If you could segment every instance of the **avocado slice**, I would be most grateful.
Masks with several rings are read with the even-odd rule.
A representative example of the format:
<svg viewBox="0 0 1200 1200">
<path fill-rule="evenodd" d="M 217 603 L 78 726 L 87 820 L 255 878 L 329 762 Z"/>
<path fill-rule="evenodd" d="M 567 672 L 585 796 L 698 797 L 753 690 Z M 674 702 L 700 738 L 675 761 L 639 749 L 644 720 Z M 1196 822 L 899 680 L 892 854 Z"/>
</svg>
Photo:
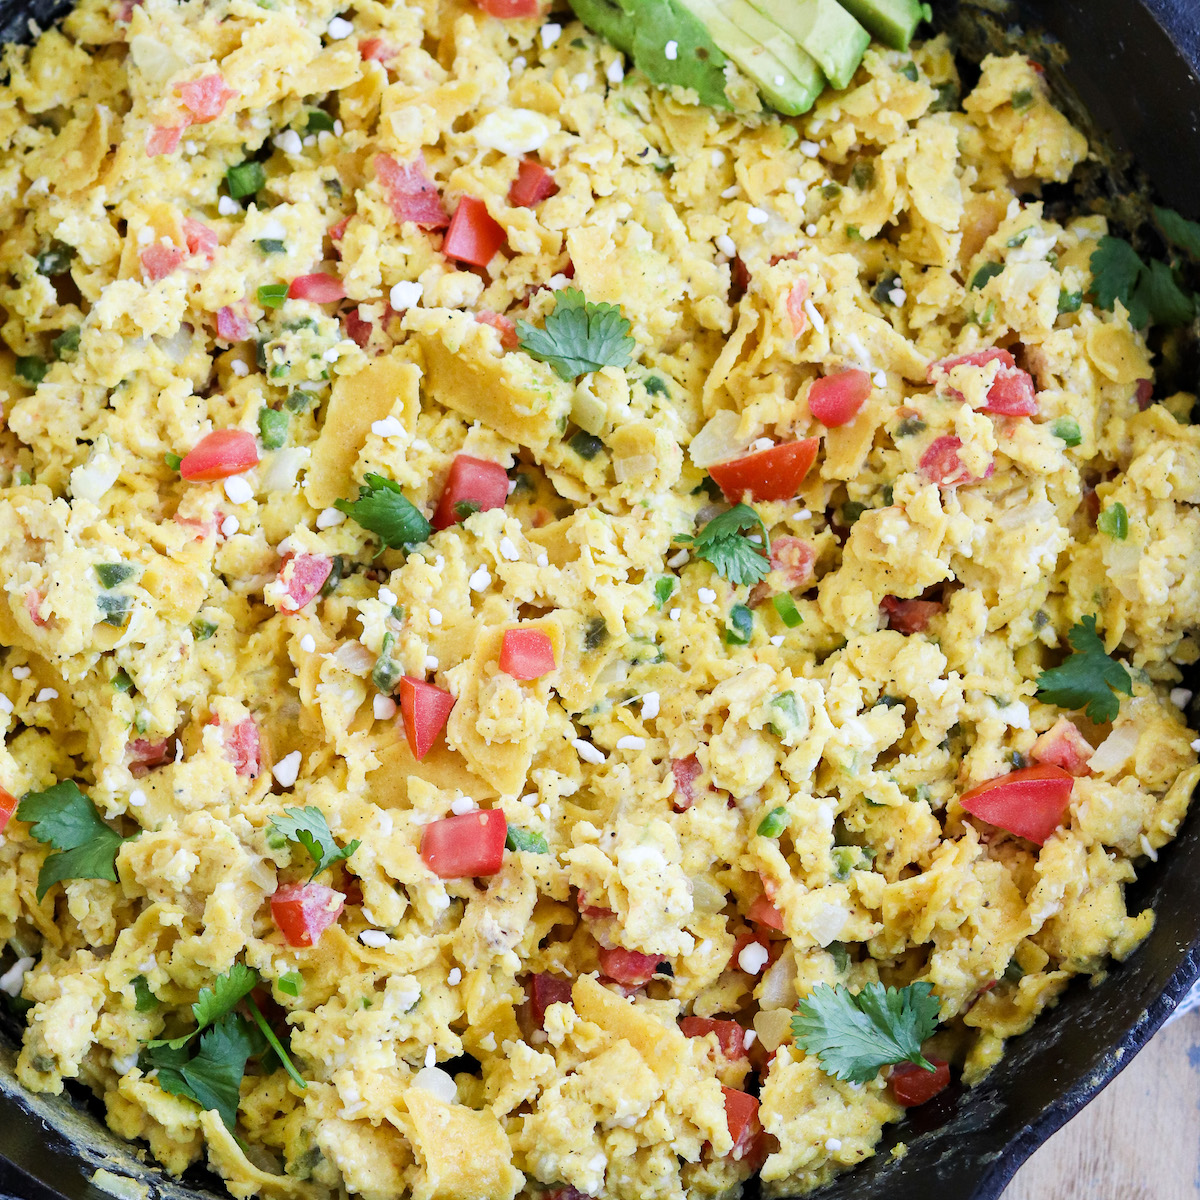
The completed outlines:
<svg viewBox="0 0 1200 1200">
<path fill-rule="evenodd" d="M 846 88 L 855 73 L 870 42 L 870 34 L 835 0 L 750 0 L 754 7 L 792 37 L 819 65 L 832 85 L 838 89 Z"/>
<path fill-rule="evenodd" d="M 904 50 L 908 48 L 918 24 L 930 16 L 928 6 L 917 0 L 840 0 L 841 4 L 874 38 L 893 49 Z"/>
<path fill-rule="evenodd" d="M 751 5 L 748 0 L 681 0 L 697 19 L 701 21 L 720 49 L 731 59 L 757 84 L 765 100 L 776 110 L 789 115 L 797 115 L 808 110 L 825 87 L 826 80 L 817 63 L 786 33 Z"/>
<path fill-rule="evenodd" d="M 635 64 L 656 84 L 663 86 L 679 85 L 695 90 L 701 103 L 713 107 L 730 108 L 730 102 L 725 93 L 725 67 L 727 60 L 701 23 L 677 0 L 570 0 L 571 7 L 582 22 L 631 56 Z"/>
</svg>

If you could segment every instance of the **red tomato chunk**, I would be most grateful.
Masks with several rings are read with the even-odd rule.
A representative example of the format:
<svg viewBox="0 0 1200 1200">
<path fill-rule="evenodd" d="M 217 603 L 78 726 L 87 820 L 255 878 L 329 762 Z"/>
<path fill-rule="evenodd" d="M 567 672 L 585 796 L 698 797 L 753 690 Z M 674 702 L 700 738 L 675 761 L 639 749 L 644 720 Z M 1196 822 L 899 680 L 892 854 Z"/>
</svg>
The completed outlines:
<svg viewBox="0 0 1200 1200">
<path fill-rule="evenodd" d="M 536 1027 L 543 1030 L 546 1010 L 552 1003 L 572 1004 L 572 982 L 568 979 L 544 973 L 537 973 L 532 978 L 530 988 L 531 1012 Z"/>
<path fill-rule="evenodd" d="M 429 180 L 423 155 L 419 155 L 412 163 L 399 164 L 386 153 L 375 156 L 376 175 L 382 185 L 386 199 L 398 223 L 411 222 L 427 229 L 445 229 L 450 220 L 435 184 Z"/>
<path fill-rule="evenodd" d="M 1031 748 L 1030 755 L 1035 762 L 1057 766 L 1076 778 L 1092 774 L 1088 762 L 1094 752 L 1093 747 L 1067 717 L 1060 717 L 1052 728 L 1040 735 Z"/>
<path fill-rule="evenodd" d="M 139 258 L 144 272 L 151 282 L 157 282 L 171 274 L 182 262 L 185 256 L 185 251 L 177 246 L 155 242 L 140 252 Z"/>
<path fill-rule="evenodd" d="M 19 802 L 15 797 L 0 785 L 0 833 L 5 829 L 15 812 Z"/>
<path fill-rule="evenodd" d="M 952 358 L 932 363 L 928 369 L 927 380 L 934 384 L 956 367 L 963 366 L 983 368 L 993 361 L 1000 364 L 987 395 L 987 402 L 982 411 L 1004 416 L 1031 416 L 1038 412 L 1036 392 L 1032 378 L 1028 373 L 1016 366 L 1015 360 L 1009 351 L 995 347 Z M 961 400 L 965 398 L 956 389 L 948 388 L 949 392 Z"/>
<path fill-rule="evenodd" d="M 703 1037 L 710 1033 L 716 1034 L 720 1052 L 730 1060 L 744 1059 L 748 1057 L 748 1051 L 745 1044 L 745 1029 L 736 1021 L 687 1016 L 680 1020 L 680 1030 L 688 1037 Z"/>
<path fill-rule="evenodd" d="M 502 348 L 506 350 L 512 350 L 517 348 L 519 344 L 519 338 L 515 323 L 507 316 L 488 310 L 484 310 L 477 313 L 475 318 L 477 322 L 489 325 L 496 329 L 500 336 Z"/>
<path fill-rule="evenodd" d="M 504 467 L 497 463 L 458 453 L 453 461 L 436 510 L 431 521 L 435 529 L 443 529 L 462 521 L 466 517 L 455 511 L 458 504 L 474 504 L 480 512 L 503 507 L 508 495 L 508 477 Z"/>
<path fill-rule="evenodd" d="M 220 429 L 206 435 L 181 461 L 179 469 L 182 478 L 191 481 L 213 481 L 227 478 L 252 467 L 260 461 L 255 436 L 247 431 L 235 429 Z"/>
<path fill-rule="evenodd" d="M 477 0 L 479 7 L 488 15 L 502 19 L 523 18 L 538 16 L 540 11 L 538 0 Z"/>
<path fill-rule="evenodd" d="M 257 777 L 262 768 L 260 738 L 256 723 L 252 717 L 246 717 L 231 728 L 220 724 L 224 745 L 224 757 L 233 764 L 237 774 L 252 778 Z"/>
<path fill-rule="evenodd" d="M 399 691 L 401 715 L 409 746 L 415 758 L 419 761 L 423 759 L 437 740 L 448 719 L 456 699 L 451 693 L 419 679 L 405 676 L 400 680 Z"/>
<path fill-rule="evenodd" d="M 289 298 L 308 300 L 320 304 L 336 302 L 344 298 L 346 293 L 342 281 L 324 273 L 316 273 L 295 278 L 290 283 L 287 294 Z"/>
<path fill-rule="evenodd" d="M 549 637 L 539 629 L 518 629 L 505 630 L 499 657 L 499 669 L 515 679 L 524 681 L 536 679 L 555 669 L 556 664 L 553 647 Z"/>
<path fill-rule="evenodd" d="M 511 186 L 508 198 L 509 204 L 514 207 L 531 207 L 556 194 L 559 190 L 552 173 L 534 159 L 522 159 L 518 169 L 518 175 Z"/>
<path fill-rule="evenodd" d="M 1074 778 L 1058 766 L 1044 764 L 1022 769 L 983 783 L 961 796 L 959 801 L 964 810 L 985 821 L 1038 844 L 1043 844 L 1059 827 L 1067 810 L 1074 785 Z"/>
<path fill-rule="evenodd" d="M 798 337 L 806 328 L 808 324 L 808 318 L 804 306 L 809 296 L 809 283 L 802 279 L 795 283 L 789 292 L 786 303 L 787 312 L 791 323 L 794 336 Z"/>
<path fill-rule="evenodd" d="M 943 488 L 978 482 L 980 478 L 970 475 L 957 453 L 962 447 L 962 440 L 952 434 L 936 437 L 923 454 L 919 464 L 921 470 L 928 480 Z M 990 477 L 994 471 L 994 463 L 989 463 L 984 478 Z"/>
<path fill-rule="evenodd" d="M 220 116 L 227 102 L 238 94 L 236 90 L 228 88 L 220 73 L 213 73 L 199 79 L 175 84 L 174 89 L 191 115 L 191 123 L 208 123 Z"/>
<path fill-rule="evenodd" d="M 125 755 L 132 772 L 135 776 L 145 774 L 149 769 L 164 764 L 171 756 L 170 745 L 167 739 L 153 742 L 144 738 L 136 738 L 126 744 Z"/>
<path fill-rule="evenodd" d="M 183 222 L 183 228 L 188 254 L 202 255 L 212 262 L 219 240 L 217 232 L 202 222 L 186 217 Z"/>
<path fill-rule="evenodd" d="M 734 1144 L 730 1157 L 738 1161 L 756 1158 L 760 1152 L 763 1130 L 758 1116 L 759 1102 L 757 1098 L 736 1089 L 722 1086 L 729 1132 Z"/>
<path fill-rule="evenodd" d="M 507 833 L 507 823 L 503 811 L 496 810 L 480 810 L 435 821 L 423 827 L 420 851 L 421 859 L 440 878 L 489 876 L 501 871 Z"/>
<path fill-rule="evenodd" d="M 181 139 L 184 127 L 182 125 L 175 127 L 153 127 L 147 139 L 146 152 L 150 157 L 170 154 L 176 150 Z"/>
<path fill-rule="evenodd" d="M 777 446 L 713 464 L 707 470 L 730 502 L 737 503 L 747 496 L 756 501 L 788 500 L 795 496 L 801 483 L 816 460 L 819 438 L 810 438 Z"/>
<path fill-rule="evenodd" d="M 911 634 L 924 631 L 932 618 L 945 610 L 941 602 L 898 598 L 893 596 L 884 596 L 879 606 L 885 616 L 888 629 L 906 634 Z"/>
<path fill-rule="evenodd" d="M 444 240 L 442 250 L 447 257 L 482 268 L 487 266 L 506 241 L 506 231 L 488 212 L 484 201 L 472 196 L 463 196 L 452 218 Z"/>
<path fill-rule="evenodd" d="M 619 947 L 600 947 L 598 955 L 601 975 L 617 983 L 629 986 L 639 986 L 648 982 L 655 974 L 663 960 L 661 955 L 649 955 Z"/>
<path fill-rule="evenodd" d="M 332 570 L 332 560 L 324 556 L 289 553 L 283 557 L 278 578 L 287 591 L 280 601 L 281 608 L 285 611 L 294 612 L 302 608 L 318 596 Z"/>
<path fill-rule="evenodd" d="M 855 418 L 870 394 L 872 386 L 871 377 L 865 370 L 852 369 L 814 380 L 808 395 L 808 406 L 813 417 L 828 427 L 837 427 L 847 424 Z"/>
<path fill-rule="evenodd" d="M 926 1103 L 948 1087 L 950 1082 L 949 1064 L 945 1061 L 937 1058 L 928 1058 L 935 1068 L 932 1072 L 917 1064 L 908 1062 L 899 1064 L 892 1069 L 888 1082 L 889 1089 L 897 1103 L 907 1108 Z"/>
<path fill-rule="evenodd" d="M 697 796 L 697 782 L 703 771 L 697 756 L 693 754 L 682 760 L 672 760 L 671 768 L 674 784 L 673 808 L 678 812 L 686 811 L 694 803 Z"/>
<path fill-rule="evenodd" d="M 783 930 L 784 925 L 782 913 L 778 910 L 766 894 L 758 896 L 747 911 L 747 919 L 757 924 L 777 930 Z"/>
<path fill-rule="evenodd" d="M 218 310 L 216 317 L 217 338 L 233 343 L 246 340 L 250 334 L 251 326 L 249 321 L 229 306 L 225 306 Z"/>
<path fill-rule="evenodd" d="M 297 947 L 308 947 L 316 944 L 325 930 L 335 923 L 343 910 L 345 898 L 342 894 L 324 885 L 313 883 L 288 885 L 278 890 L 271 898 L 272 918 L 289 945 Z"/>
</svg>

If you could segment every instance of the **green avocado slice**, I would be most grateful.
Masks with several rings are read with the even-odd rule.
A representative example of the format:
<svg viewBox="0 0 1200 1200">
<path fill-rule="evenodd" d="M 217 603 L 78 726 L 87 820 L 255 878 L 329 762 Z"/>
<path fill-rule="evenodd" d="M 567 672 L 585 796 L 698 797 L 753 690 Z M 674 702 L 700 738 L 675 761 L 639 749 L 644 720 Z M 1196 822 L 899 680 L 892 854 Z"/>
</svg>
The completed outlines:
<svg viewBox="0 0 1200 1200">
<path fill-rule="evenodd" d="M 832 85 L 838 89 L 845 88 L 853 77 L 870 42 L 870 34 L 835 0 L 750 0 L 754 7 L 792 37 L 819 65 Z"/>
<path fill-rule="evenodd" d="M 727 60 L 701 23 L 677 0 L 570 0 L 571 7 L 582 22 L 631 56 L 635 64 L 653 82 L 661 86 L 677 85 L 695 90 L 701 103 L 712 107 L 731 108 L 730 102 L 725 93 L 725 67 Z"/>
<path fill-rule="evenodd" d="M 929 20 L 929 8 L 919 0 L 840 0 L 841 5 L 880 42 L 894 49 L 906 50 L 911 42 L 917 26 L 923 18 Z"/>
<path fill-rule="evenodd" d="M 757 84 L 765 100 L 777 110 L 790 116 L 809 110 L 826 85 L 824 74 L 814 60 L 786 33 L 745 0 L 681 0 L 704 25 L 720 49 L 731 59 Z"/>
</svg>

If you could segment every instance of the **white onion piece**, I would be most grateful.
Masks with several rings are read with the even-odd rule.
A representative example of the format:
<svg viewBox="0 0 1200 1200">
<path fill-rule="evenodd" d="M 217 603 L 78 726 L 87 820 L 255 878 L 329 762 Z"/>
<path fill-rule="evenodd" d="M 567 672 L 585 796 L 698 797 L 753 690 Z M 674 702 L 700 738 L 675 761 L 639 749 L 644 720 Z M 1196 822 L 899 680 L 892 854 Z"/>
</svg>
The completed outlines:
<svg viewBox="0 0 1200 1200">
<path fill-rule="evenodd" d="M 738 414 L 729 410 L 721 410 L 716 413 L 697 434 L 690 444 L 689 454 L 694 466 L 705 468 L 713 463 L 736 456 L 744 450 L 748 443 L 737 436 L 741 420 Z"/>
</svg>

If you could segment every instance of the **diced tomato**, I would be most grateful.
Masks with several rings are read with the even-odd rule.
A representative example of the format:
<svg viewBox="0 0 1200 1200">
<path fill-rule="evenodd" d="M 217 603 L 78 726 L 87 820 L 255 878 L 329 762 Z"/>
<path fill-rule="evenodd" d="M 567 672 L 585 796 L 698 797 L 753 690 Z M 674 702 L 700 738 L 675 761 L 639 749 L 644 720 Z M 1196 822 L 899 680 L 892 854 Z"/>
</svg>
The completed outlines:
<svg viewBox="0 0 1200 1200">
<path fill-rule="evenodd" d="M 45 597 L 36 589 L 30 589 L 25 593 L 24 604 L 26 611 L 34 625 L 38 627 L 44 627 L 49 623 L 41 614 L 40 609 Z"/>
<path fill-rule="evenodd" d="M 799 538 L 784 535 L 773 539 L 769 558 L 771 572 L 781 574 L 782 591 L 795 591 L 811 583 L 814 579 L 815 549 L 809 542 Z"/>
<path fill-rule="evenodd" d="M 189 218 L 183 220 L 183 227 L 188 253 L 195 255 L 202 255 L 211 262 L 215 254 L 215 250 L 219 244 L 219 238 L 216 231 L 202 222 Z"/>
<path fill-rule="evenodd" d="M 485 511 L 503 507 L 508 495 L 508 477 L 504 467 L 498 463 L 458 453 L 453 461 L 432 521 L 433 528 L 441 530 L 466 519 L 456 511 L 456 504 L 472 504 L 477 506 L 477 511 Z"/>
<path fill-rule="evenodd" d="M 590 1200 L 586 1193 L 581 1192 L 572 1186 L 566 1186 L 558 1188 L 552 1189 L 545 1194 L 545 1200 Z"/>
<path fill-rule="evenodd" d="M 227 478 L 252 467 L 260 461 L 255 436 L 247 431 L 227 428 L 216 430 L 206 435 L 181 461 L 179 470 L 182 478 L 192 481 L 212 481 Z"/>
<path fill-rule="evenodd" d="M 519 340 L 515 324 L 509 317 L 487 310 L 476 313 L 476 322 L 490 325 L 498 331 L 503 349 L 512 350 L 518 348 Z"/>
<path fill-rule="evenodd" d="M 1054 725 L 1038 737 L 1031 748 L 1030 755 L 1035 762 L 1060 767 L 1075 778 L 1092 774 L 1088 762 L 1095 750 L 1070 719 L 1061 715 Z"/>
<path fill-rule="evenodd" d="M 15 812 L 19 802 L 17 798 L 0 785 L 0 834 L 4 831 Z"/>
<path fill-rule="evenodd" d="M 518 680 L 534 680 L 555 669 L 556 665 L 553 646 L 547 634 L 538 629 L 514 628 L 504 632 L 498 663 L 500 670 Z"/>
<path fill-rule="evenodd" d="M 872 388 L 871 376 L 862 369 L 851 369 L 816 379 L 811 386 L 808 395 L 808 406 L 813 417 L 828 427 L 837 427 L 847 424 L 854 419 L 869 396 Z"/>
<path fill-rule="evenodd" d="M 169 740 L 165 739 L 153 742 L 144 738 L 136 738 L 126 744 L 125 755 L 132 773 L 136 775 L 143 774 L 150 769 L 161 765 L 170 759 L 171 753 Z"/>
<path fill-rule="evenodd" d="M 750 286 L 751 276 L 747 264 L 737 255 L 730 263 L 731 284 L 729 300 L 731 304 L 735 303 L 740 300 Z"/>
<path fill-rule="evenodd" d="M 729 1134 L 734 1142 L 730 1157 L 737 1161 L 754 1161 L 764 1152 L 762 1145 L 764 1132 L 759 1119 L 759 1100 L 748 1093 L 722 1085 Z"/>
<path fill-rule="evenodd" d="M 682 812 L 690 808 L 697 798 L 697 782 L 703 771 L 697 756 L 693 754 L 684 759 L 671 761 L 671 772 L 674 784 L 674 792 L 672 804 L 676 812 Z"/>
<path fill-rule="evenodd" d="M 740 960 L 743 951 L 753 943 L 763 948 L 766 954 L 762 969 L 774 961 L 782 951 L 786 943 L 781 940 L 772 940 L 764 933 L 757 933 L 746 928 L 737 935 L 727 968 L 731 970 L 743 970 Z"/>
<path fill-rule="evenodd" d="M 710 1033 L 716 1034 L 720 1051 L 727 1059 L 736 1060 L 748 1058 L 748 1052 L 745 1045 L 745 1031 L 739 1023 L 733 1020 L 722 1020 L 692 1016 L 686 1016 L 679 1021 L 680 1031 L 687 1037 L 703 1037 Z"/>
<path fill-rule="evenodd" d="M 587 898 L 584 892 L 578 891 L 576 899 L 577 906 L 581 916 L 588 920 L 600 920 L 615 917 L 614 911 L 605 907 L 594 906 L 588 903 Z"/>
<path fill-rule="evenodd" d="M 979 785 L 961 796 L 959 801 L 964 810 L 991 824 L 1042 845 L 1059 827 L 1067 810 L 1074 785 L 1074 777 L 1056 765 L 1041 764 L 1037 766 L 1017 770 Z"/>
<path fill-rule="evenodd" d="M 619 947 L 600 947 L 598 954 L 601 975 L 625 986 L 642 986 L 652 978 L 663 961 L 662 955 L 649 955 Z"/>
<path fill-rule="evenodd" d="M 399 684 L 400 706 L 403 724 L 412 753 L 418 761 L 422 760 L 433 746 L 445 725 L 455 702 L 455 698 L 451 693 L 419 679 L 404 675 Z"/>
<path fill-rule="evenodd" d="M 883 597 L 879 607 L 886 617 L 888 629 L 906 634 L 911 634 L 924 631 L 932 618 L 945 610 L 941 602 L 916 599 L 901 599 L 890 595 Z"/>
<path fill-rule="evenodd" d="M 506 241 L 506 231 L 488 212 L 483 200 L 470 196 L 463 196 L 456 209 L 444 239 L 442 249 L 447 257 L 482 268 L 487 266 Z"/>
<path fill-rule="evenodd" d="M 342 241 L 352 214 L 342 218 L 329 228 L 328 235 L 330 239 L 336 246 Z"/>
<path fill-rule="evenodd" d="M 144 272 L 152 282 L 160 281 L 178 268 L 187 253 L 182 248 L 172 245 L 167 245 L 156 241 L 141 251 L 139 257 Z"/>
<path fill-rule="evenodd" d="M 538 0 L 476 0 L 480 8 L 488 15 L 502 19 L 534 17 L 539 15 L 540 11 Z"/>
<path fill-rule="evenodd" d="M 344 318 L 347 335 L 361 348 L 365 348 L 369 342 L 374 327 L 372 323 L 363 319 L 360 315 L 358 308 L 354 308 L 344 314 Z"/>
<path fill-rule="evenodd" d="M 278 581 L 284 585 L 286 592 L 279 605 L 284 611 L 295 612 L 302 608 L 318 596 L 332 570 L 332 559 L 322 555 L 287 553 L 283 557 L 278 575 Z"/>
<path fill-rule="evenodd" d="M 1142 378 L 1137 381 L 1135 393 L 1135 398 L 1139 411 L 1144 411 L 1149 407 L 1153 400 L 1153 382 L 1149 379 Z"/>
<path fill-rule="evenodd" d="M 147 139 L 146 150 L 147 155 L 154 156 L 170 154 L 176 150 L 182 137 L 184 126 L 180 125 L 176 127 L 153 127 Z"/>
<path fill-rule="evenodd" d="M 559 189 L 552 173 L 536 160 L 526 158 L 519 163 L 518 174 L 510 188 L 508 199 L 510 205 L 516 207 L 532 207 L 557 193 Z"/>
<path fill-rule="evenodd" d="M 119 24 L 127 24 L 132 18 L 133 9 L 140 6 L 144 0 L 118 0 L 114 17 L 114 21 Z"/>
<path fill-rule="evenodd" d="M 335 923 L 343 910 L 346 897 L 330 887 L 316 883 L 286 885 L 271 896 L 271 917 L 289 945 L 296 947 L 309 947 L 317 943 L 325 930 Z"/>
<path fill-rule="evenodd" d="M 238 94 L 236 90 L 228 88 L 222 76 L 218 73 L 213 73 L 199 79 L 175 84 L 174 89 L 180 96 L 182 102 L 191 115 L 192 123 L 208 123 L 220 116 L 227 102 Z"/>
<path fill-rule="evenodd" d="M 806 330 L 808 323 L 808 317 L 804 306 L 809 296 L 809 286 L 807 280 L 802 279 L 797 281 L 789 291 L 786 303 L 787 312 L 792 326 L 794 336 L 798 337 Z"/>
<path fill-rule="evenodd" d="M 707 470 L 730 502 L 738 503 L 748 494 L 750 499 L 758 501 L 788 500 L 795 496 L 804 478 L 816 459 L 820 439 L 815 437 L 779 445 L 713 464 Z"/>
<path fill-rule="evenodd" d="M 502 809 L 476 811 L 437 820 L 423 827 L 420 851 L 421 859 L 439 878 L 453 878 L 487 876 L 495 874 L 501 870 L 507 834 L 507 822 Z"/>
<path fill-rule="evenodd" d="M 385 64 L 395 57 L 397 51 L 395 47 L 379 37 L 363 38 L 359 43 L 360 56 L 365 60 L 373 60 Z"/>
<path fill-rule="evenodd" d="M 543 1030 L 546 1010 L 552 1003 L 564 1003 L 570 1005 L 572 1001 L 572 985 L 569 979 L 545 973 L 539 973 L 532 976 L 530 990 L 531 1012 L 535 1026 Z"/>
<path fill-rule="evenodd" d="M 335 302 L 344 298 L 346 294 L 344 286 L 341 280 L 323 273 L 317 273 L 294 278 L 290 283 L 287 294 L 289 298 L 303 299 L 322 304 Z"/>
<path fill-rule="evenodd" d="M 223 726 L 225 757 L 234 765 L 236 774 L 253 778 L 257 777 L 261 770 L 261 751 L 259 731 L 253 717 L 246 717 L 230 729 Z"/>
<path fill-rule="evenodd" d="M 747 920 L 777 930 L 783 930 L 784 926 L 783 915 L 776 907 L 766 894 L 758 896 L 747 911 Z"/>
<path fill-rule="evenodd" d="M 905 1062 L 893 1067 L 888 1080 L 888 1086 L 896 1102 L 906 1108 L 924 1104 L 947 1088 L 950 1082 L 949 1064 L 944 1060 L 932 1057 L 928 1059 L 936 1069 L 930 1071 L 915 1063 Z"/>
<path fill-rule="evenodd" d="M 251 324 L 247 319 L 227 305 L 218 310 L 216 317 L 217 336 L 222 340 L 234 343 L 246 340 L 249 336 L 251 329 Z"/>
<path fill-rule="evenodd" d="M 928 480 L 943 488 L 978 482 L 979 478 L 969 474 L 959 457 L 959 451 L 962 447 L 961 439 L 953 435 L 943 435 L 934 439 L 921 457 L 919 467 Z M 994 464 L 990 462 L 983 478 L 988 478 L 994 473 Z"/>
<path fill-rule="evenodd" d="M 429 180 L 423 155 L 419 155 L 412 163 L 399 164 L 387 154 L 378 154 L 374 159 L 377 177 L 380 181 L 389 205 L 397 222 L 412 222 L 426 229 L 444 229 L 449 225 L 450 219 L 435 184 Z"/>
<path fill-rule="evenodd" d="M 982 411 L 1004 416 L 1031 416 L 1038 412 L 1036 392 L 1032 378 L 1028 373 L 1016 366 L 1015 360 L 1009 351 L 995 347 L 968 354 L 931 363 L 927 373 L 928 382 L 935 383 L 957 366 L 983 367 L 996 360 L 1000 365 L 987 394 L 987 402 Z M 963 400 L 962 393 L 950 387 L 950 393 Z"/>
</svg>

